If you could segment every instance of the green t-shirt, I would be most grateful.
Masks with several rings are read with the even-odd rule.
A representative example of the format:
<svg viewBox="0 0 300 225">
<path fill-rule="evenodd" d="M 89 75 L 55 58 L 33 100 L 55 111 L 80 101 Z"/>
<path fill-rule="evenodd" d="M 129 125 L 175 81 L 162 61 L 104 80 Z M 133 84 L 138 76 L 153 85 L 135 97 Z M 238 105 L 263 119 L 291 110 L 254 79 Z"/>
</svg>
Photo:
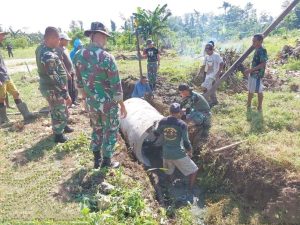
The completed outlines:
<svg viewBox="0 0 300 225">
<path fill-rule="evenodd" d="M 256 50 L 253 57 L 252 64 L 252 68 L 253 68 L 259 65 L 259 64 L 267 62 L 268 58 L 266 49 L 262 47 L 261 47 L 257 49 Z M 264 77 L 265 72 L 265 68 L 261 68 L 263 69 L 260 69 L 251 73 L 251 76 L 254 77 L 260 78 Z"/>
<path fill-rule="evenodd" d="M 185 122 L 181 120 L 171 116 L 165 118 L 160 121 L 155 133 L 156 136 L 163 135 L 163 158 L 166 159 L 170 159 L 174 160 L 183 158 L 187 155 L 185 149 L 189 150 L 193 149 L 192 148 L 188 135 L 188 131 L 187 126 Z"/>
</svg>

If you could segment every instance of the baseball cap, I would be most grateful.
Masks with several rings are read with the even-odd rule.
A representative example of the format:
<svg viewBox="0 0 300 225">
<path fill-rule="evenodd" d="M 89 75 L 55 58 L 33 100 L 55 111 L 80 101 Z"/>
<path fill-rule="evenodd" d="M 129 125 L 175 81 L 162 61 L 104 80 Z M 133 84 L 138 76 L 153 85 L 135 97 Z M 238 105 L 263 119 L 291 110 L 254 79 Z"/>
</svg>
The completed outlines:
<svg viewBox="0 0 300 225">
<path fill-rule="evenodd" d="M 61 33 L 59 36 L 60 39 L 64 39 L 68 41 L 72 40 L 71 39 L 66 33 Z"/>
<path fill-rule="evenodd" d="M 146 42 L 147 45 L 153 44 L 155 43 L 151 40 L 153 39 L 148 39 Z"/>
<path fill-rule="evenodd" d="M 170 112 L 173 113 L 179 113 L 181 110 L 180 104 L 178 103 L 172 103 L 170 107 Z"/>
</svg>

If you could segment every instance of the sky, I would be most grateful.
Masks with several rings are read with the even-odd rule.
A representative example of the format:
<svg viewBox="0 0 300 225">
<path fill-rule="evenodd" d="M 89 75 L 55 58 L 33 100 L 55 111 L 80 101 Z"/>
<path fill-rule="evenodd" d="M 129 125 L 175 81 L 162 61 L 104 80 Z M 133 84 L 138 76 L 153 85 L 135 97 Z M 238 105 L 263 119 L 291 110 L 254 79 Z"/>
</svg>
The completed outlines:
<svg viewBox="0 0 300 225">
<path fill-rule="evenodd" d="M 168 7 L 174 16 L 181 16 L 185 14 L 196 10 L 202 13 L 206 13 L 211 12 L 217 14 L 223 13 L 225 11 L 219 8 L 223 5 L 223 0 L 186 0 L 182 1 L 178 0 L 107 0 L 87 0 L 83 1 L 53 0 L 48 1 L 36 0 L 1 0 L 0 23 L 5 30 L 11 26 L 14 30 L 22 29 L 28 32 L 44 31 L 47 26 L 61 27 L 63 31 L 68 31 L 71 20 L 79 20 L 83 21 L 84 28 L 88 30 L 91 22 L 98 21 L 104 23 L 110 30 L 110 20 L 116 21 L 117 29 L 122 25 L 121 15 L 127 18 L 131 16 L 133 12 L 135 12 L 137 7 L 141 7 L 145 9 L 154 10 L 157 5 L 168 4 Z M 282 11 L 281 6 L 284 0 L 272 0 L 272 5 L 269 0 L 225 0 L 231 4 L 237 5 L 243 8 L 247 2 L 251 2 L 258 11 L 258 13 L 262 12 L 266 12 L 276 18 Z"/>
</svg>

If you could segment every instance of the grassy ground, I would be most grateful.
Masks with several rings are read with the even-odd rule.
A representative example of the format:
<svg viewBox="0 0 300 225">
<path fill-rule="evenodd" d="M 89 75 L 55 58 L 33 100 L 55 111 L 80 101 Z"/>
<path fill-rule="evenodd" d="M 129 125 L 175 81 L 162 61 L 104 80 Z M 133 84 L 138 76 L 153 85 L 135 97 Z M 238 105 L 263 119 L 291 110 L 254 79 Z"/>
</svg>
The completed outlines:
<svg viewBox="0 0 300 225">
<path fill-rule="evenodd" d="M 70 144 L 54 145 L 50 136 L 51 132 L 49 117 L 41 117 L 35 122 L 24 127 L 20 122 L 11 127 L 0 129 L 0 204 L 0 223 L 7 221 L 15 221 L 12 223 L 29 224 L 40 222 L 25 222 L 28 221 L 41 220 L 50 224 L 68 224 L 72 223 L 81 224 L 91 223 L 100 216 L 102 219 L 107 218 L 104 224 L 158 224 L 160 219 L 164 220 L 165 213 L 163 209 L 155 215 L 151 214 L 150 202 L 141 197 L 146 187 L 140 186 L 143 182 L 137 182 L 128 175 L 122 176 L 122 169 L 116 172 L 115 177 L 107 177 L 108 181 L 114 184 L 118 191 L 112 194 L 112 197 L 123 198 L 118 207 L 112 206 L 99 214 L 87 213 L 93 207 L 83 204 L 81 210 L 79 206 L 85 196 L 92 198 L 96 191 L 94 186 L 85 190 L 80 189 L 81 187 L 102 179 L 111 172 L 103 171 L 96 174 L 90 170 L 91 164 L 91 155 L 88 151 L 88 138 L 90 130 L 87 118 L 80 116 L 75 113 L 74 117 L 79 130 L 71 135 L 74 139 Z M 239 149 L 258 155 L 267 161 L 286 169 L 290 173 L 300 174 L 300 116 L 299 93 L 285 92 L 265 92 L 264 109 L 263 113 L 258 113 L 255 108 L 257 102 L 255 98 L 252 112 L 246 112 L 246 93 L 230 95 L 220 94 L 221 104 L 213 109 L 213 118 L 212 135 L 216 137 L 226 137 L 232 141 L 247 140 Z M 260 212 L 247 210 L 247 206 L 243 205 L 230 195 L 213 195 L 207 203 L 207 214 L 206 221 L 210 224 L 259 224 L 259 216 Z M 195 73 L 199 65 L 198 60 L 187 57 L 181 58 L 176 57 L 172 58 L 162 58 L 160 73 L 174 83 L 187 80 L 190 73 Z M 38 90 L 38 84 L 34 78 L 38 75 L 33 71 L 33 78 L 25 73 L 16 73 L 11 76 L 20 91 L 23 99 L 28 105 L 31 110 L 39 110 L 47 105 Z M 130 75 L 139 76 L 138 62 L 134 60 L 118 60 L 118 66 L 122 77 Z M 178 224 L 191 224 L 192 219 L 188 207 L 178 210 Z M 128 214 L 128 205 L 133 203 L 130 207 L 142 217 L 134 216 L 127 218 L 121 216 Z M 24 54 L 20 52 L 19 57 L 31 58 L 34 54 L 32 49 Z M 274 44 L 271 55 L 275 56 L 280 47 Z M 146 63 L 144 59 L 143 64 L 143 72 L 146 73 Z M 279 38 L 273 41 L 285 43 L 284 39 Z M 16 120 L 21 120 L 20 116 L 9 116 Z M 292 44 L 295 38 L 288 37 Z M 9 109 L 10 114 L 16 110 Z M 270 45 L 266 39 L 266 46 Z M 289 82 L 294 82 L 292 77 Z"/>
<path fill-rule="evenodd" d="M 16 49 L 13 49 L 14 59 L 21 59 L 34 58 L 35 56 L 35 51 L 37 46 L 33 46 L 29 47 L 25 49 L 20 48 Z M 8 55 L 7 51 L 6 51 L 2 49 L 1 50 L 1 51 L 3 55 L 5 58 L 9 58 Z"/>
</svg>

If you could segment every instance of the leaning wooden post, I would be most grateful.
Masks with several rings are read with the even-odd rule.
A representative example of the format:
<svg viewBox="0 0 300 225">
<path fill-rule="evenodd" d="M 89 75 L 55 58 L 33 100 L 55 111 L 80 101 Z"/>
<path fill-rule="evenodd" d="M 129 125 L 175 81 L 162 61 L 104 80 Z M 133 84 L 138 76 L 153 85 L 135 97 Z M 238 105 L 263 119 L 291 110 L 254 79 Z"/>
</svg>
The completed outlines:
<svg viewBox="0 0 300 225">
<path fill-rule="evenodd" d="M 223 81 L 236 70 L 236 69 L 250 54 L 254 49 L 254 48 L 252 45 L 250 48 L 245 51 L 241 57 L 235 61 L 235 63 L 223 74 L 221 78 L 217 80 L 210 90 L 203 94 L 206 99 L 211 93 L 215 92 L 221 83 Z M 291 2 L 289 6 L 278 16 L 276 20 L 271 23 L 262 34 L 265 37 L 285 18 L 294 7 L 298 4 L 300 0 L 293 0 L 295 1 Z"/>
<path fill-rule="evenodd" d="M 134 17 L 134 26 L 136 39 L 136 43 L 137 53 L 139 64 L 140 77 L 142 77 L 143 76 L 142 71 L 141 57 L 140 50 L 139 36 L 138 33 L 138 22 L 136 17 Z"/>
</svg>

